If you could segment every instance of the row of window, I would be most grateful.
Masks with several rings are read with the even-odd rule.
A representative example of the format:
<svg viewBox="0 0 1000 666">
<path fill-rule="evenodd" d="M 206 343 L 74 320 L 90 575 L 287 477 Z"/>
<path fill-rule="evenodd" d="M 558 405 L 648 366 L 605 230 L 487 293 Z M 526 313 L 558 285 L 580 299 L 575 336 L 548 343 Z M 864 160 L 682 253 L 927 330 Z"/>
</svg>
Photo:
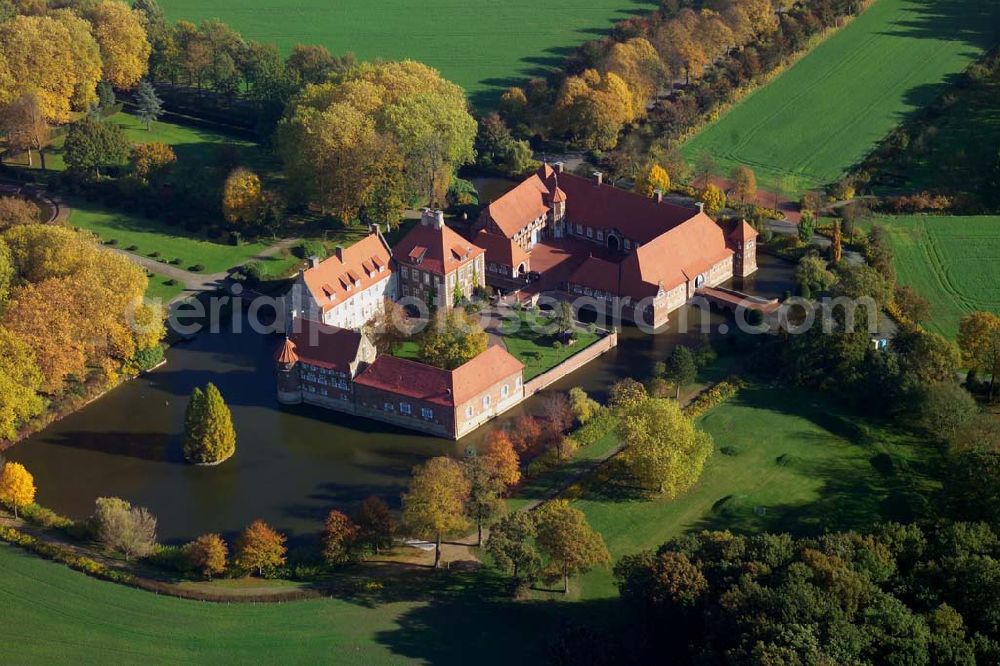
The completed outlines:
<svg viewBox="0 0 1000 666">
<path fill-rule="evenodd" d="M 507 399 L 510 395 L 510 388 L 509 384 L 504 384 L 501 388 L 500 395 L 501 401 Z M 488 409 L 492 404 L 492 396 L 488 394 L 483 396 L 482 401 L 482 406 L 484 410 Z M 471 404 L 466 407 L 465 416 L 467 420 L 474 416 L 474 408 Z M 522 384 L 522 380 L 519 376 L 515 382 L 515 389 L 520 391 Z"/>
<path fill-rule="evenodd" d="M 410 403 L 401 400 L 398 404 L 398 410 L 400 414 L 409 416 L 412 415 L 412 407 Z M 423 406 L 420 411 L 421 417 L 426 420 L 432 420 L 434 417 L 434 413 L 432 409 Z M 397 404 L 390 402 L 384 402 L 384 412 L 394 413 L 397 408 Z"/>
<path fill-rule="evenodd" d="M 575 228 L 576 235 L 585 236 L 590 239 L 594 239 L 596 233 L 596 240 L 602 243 L 605 239 L 605 234 L 603 230 L 593 228 L 589 226 L 585 226 L 579 223 L 576 223 Z M 630 239 L 626 238 L 623 241 L 623 247 L 625 250 L 638 249 L 641 244 L 637 242 L 633 243 Z"/>
</svg>

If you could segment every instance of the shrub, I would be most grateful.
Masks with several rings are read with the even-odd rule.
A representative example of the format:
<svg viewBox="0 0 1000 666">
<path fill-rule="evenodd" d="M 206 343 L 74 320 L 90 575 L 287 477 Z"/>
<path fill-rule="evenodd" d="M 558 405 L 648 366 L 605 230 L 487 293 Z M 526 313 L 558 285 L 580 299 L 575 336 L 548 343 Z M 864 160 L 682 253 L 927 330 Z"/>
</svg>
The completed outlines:
<svg viewBox="0 0 1000 666">
<path fill-rule="evenodd" d="M 683 409 L 686 415 L 691 418 L 696 418 L 702 415 L 712 408 L 736 395 L 746 384 L 740 377 L 730 377 L 705 390 Z"/>
<path fill-rule="evenodd" d="M 41 506 L 37 504 L 30 504 L 20 509 L 20 514 L 22 518 L 36 525 L 47 528 L 65 529 L 71 527 L 74 523 L 74 521 L 64 516 L 58 514 L 49 508 Z"/>
<path fill-rule="evenodd" d="M 159 258 L 162 254 L 158 251 L 154 251 L 147 255 L 151 258 Z"/>
<path fill-rule="evenodd" d="M 244 265 L 241 272 L 250 284 L 258 284 L 264 277 L 266 272 L 263 263 L 259 261 L 251 261 Z"/>
<path fill-rule="evenodd" d="M 160 364 L 164 359 L 164 350 L 161 345 L 156 344 L 149 347 L 138 350 L 131 360 L 131 364 L 136 371 L 142 372 L 150 370 Z"/>
<path fill-rule="evenodd" d="M 175 286 L 177 283 L 176 279 L 170 278 L 166 280 L 165 280 L 163 284 L 167 286 Z"/>
<path fill-rule="evenodd" d="M 110 246 L 114 246 L 118 245 L 119 241 L 114 238 L 112 238 L 105 241 L 105 244 Z"/>
<path fill-rule="evenodd" d="M 720 448 L 720 452 L 727 456 L 734 457 L 739 455 L 742 451 L 737 447 L 728 445 Z"/>
<path fill-rule="evenodd" d="M 137 246 L 133 244 L 125 248 L 127 251 L 134 252 L 138 250 L 138 246 Z"/>
<path fill-rule="evenodd" d="M 600 408 L 599 412 L 594 415 L 588 422 L 576 430 L 572 436 L 580 445 L 585 446 L 596 443 L 615 430 L 617 424 L 617 420 L 609 410 L 605 408 Z"/>
<path fill-rule="evenodd" d="M 182 259 L 180 258 L 173 258 L 175 259 L 171 259 L 169 263 L 172 265 L 178 265 L 182 264 Z"/>
<path fill-rule="evenodd" d="M 322 260 L 326 258 L 326 250 L 325 246 L 322 242 L 313 240 L 306 240 L 294 248 L 293 253 L 301 259 L 308 259 L 309 257 L 316 256 Z"/>
<path fill-rule="evenodd" d="M 201 272 L 205 270 L 205 266 L 204 265 L 199 263 L 200 264 L 195 264 L 189 267 L 190 272 Z"/>
</svg>

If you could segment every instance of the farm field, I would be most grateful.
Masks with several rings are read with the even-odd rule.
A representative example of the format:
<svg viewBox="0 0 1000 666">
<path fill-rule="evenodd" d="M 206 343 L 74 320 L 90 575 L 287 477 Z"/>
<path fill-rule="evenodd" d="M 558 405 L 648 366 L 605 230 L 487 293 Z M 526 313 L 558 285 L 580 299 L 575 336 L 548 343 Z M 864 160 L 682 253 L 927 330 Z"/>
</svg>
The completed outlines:
<svg viewBox="0 0 1000 666">
<path fill-rule="evenodd" d="M 542 659 L 535 649 L 537 641 L 557 615 L 554 604 L 515 604 L 496 595 L 501 592 L 496 581 L 484 575 L 472 580 L 469 574 L 450 574 L 454 585 L 437 591 L 426 601 L 407 601 L 408 590 L 393 590 L 402 599 L 377 602 L 364 596 L 351 600 L 329 598 L 273 604 L 218 604 L 172 598 L 92 579 L 4 544 L 0 544 L 0 603 L 6 620 L 0 628 L 0 642 L 7 646 L 18 645 L 18 663 L 114 663 L 147 661 L 196 663 L 327 662 L 370 665 L 408 663 L 462 664 L 474 657 L 476 663 L 499 664 L 527 658 Z"/>
<path fill-rule="evenodd" d="M 218 17 L 250 39 L 276 43 L 286 54 L 295 43 L 325 45 L 334 55 L 352 51 L 361 59 L 414 59 L 439 69 L 444 76 L 464 87 L 478 107 L 494 103 L 500 91 L 515 81 L 559 64 L 568 51 L 582 42 L 600 36 L 617 21 L 637 13 L 653 12 L 657 3 L 646 0 L 553 0 L 541 3 L 524 0 L 493 2 L 486 0 L 437 0 L 432 3 L 417 3 L 404 0 L 343 0 L 334 4 L 325 0 L 222 0 L 210 4 L 196 0 L 164 0 L 161 4 L 170 20 L 184 19 L 196 22 Z"/>
<path fill-rule="evenodd" d="M 941 216 L 913 215 L 882 217 L 875 220 L 886 229 L 893 248 L 898 281 L 914 288 L 931 302 L 931 319 L 926 325 L 929 329 L 951 338 L 956 337 L 960 318 L 971 311 L 984 310 L 1000 314 L 1000 225 L 1000 216 Z"/>
<path fill-rule="evenodd" d="M 912 111 L 929 103 L 940 93 L 947 79 L 959 72 L 997 41 L 1000 5 L 973 0 L 878 0 L 862 15 L 814 49 L 772 82 L 757 90 L 682 146 L 682 153 L 691 161 L 706 153 L 712 157 L 720 173 L 727 175 L 736 164 L 754 167 L 761 185 L 793 194 L 834 181 Z"/>
<path fill-rule="evenodd" d="M 609 484 L 587 491 L 574 505 L 586 513 L 592 526 L 604 536 L 614 561 L 623 555 L 659 546 L 668 539 L 692 530 L 713 529 L 750 533 L 763 531 L 788 532 L 798 535 L 866 527 L 879 520 L 906 519 L 919 513 L 933 484 L 925 475 L 931 453 L 911 437 L 843 413 L 815 396 L 785 388 L 751 386 L 729 401 L 708 412 L 700 423 L 714 437 L 715 449 L 696 487 L 675 501 L 634 499 L 627 490 Z M 609 570 L 593 570 L 577 582 L 581 598 L 592 599 L 617 595 Z"/>
</svg>

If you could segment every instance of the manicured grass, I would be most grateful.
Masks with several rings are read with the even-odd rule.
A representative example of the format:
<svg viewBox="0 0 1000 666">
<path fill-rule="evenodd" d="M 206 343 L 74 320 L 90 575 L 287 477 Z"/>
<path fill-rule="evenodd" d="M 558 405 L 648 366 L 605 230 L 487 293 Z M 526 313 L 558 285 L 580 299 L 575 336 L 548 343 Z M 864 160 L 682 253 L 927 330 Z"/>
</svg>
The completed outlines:
<svg viewBox="0 0 1000 666">
<path fill-rule="evenodd" d="M 591 345 L 599 339 L 599 335 L 584 328 L 577 329 L 577 340 L 571 345 L 558 343 L 554 334 L 550 334 L 547 330 L 555 327 L 547 319 L 537 318 L 528 312 L 522 312 L 517 315 L 517 319 L 509 319 L 502 324 L 503 340 L 508 352 L 525 364 L 524 380 L 527 381 L 554 367 L 571 356 Z"/>
<path fill-rule="evenodd" d="M 486 573 L 409 571 L 397 580 L 386 580 L 384 587 L 346 599 L 330 598 L 281 603 L 243 603 L 221 604 L 182 600 L 99 581 L 0 543 L 0 606 L 3 610 L 0 639 L 8 656 L 21 664 L 146 662 L 151 663 L 285 663 L 324 662 L 371 665 L 409 663 L 470 664 L 536 663 L 542 660 L 540 645 L 561 614 L 572 613 L 579 604 L 517 603 L 506 599 L 500 581 Z"/>
<path fill-rule="evenodd" d="M 587 514 L 590 524 L 604 536 L 613 558 L 658 546 L 668 539 L 691 530 L 728 529 L 741 532 L 786 531 L 795 534 L 814 534 L 829 530 L 861 528 L 883 519 L 908 519 L 921 512 L 933 483 L 926 474 L 934 456 L 931 447 L 903 433 L 852 417 L 815 396 L 791 389 L 753 386 L 706 414 L 700 423 L 714 438 L 716 448 L 695 488 L 677 500 L 645 499 L 632 490 L 610 482 L 591 488 L 575 505 Z M 597 570 L 583 577 L 577 585 L 583 599 L 616 596 L 609 570 Z M 721 451 L 732 446 L 731 456 Z"/>
<path fill-rule="evenodd" d="M 979 0 L 878 0 L 855 21 L 817 47 L 777 79 L 752 94 L 682 147 L 683 154 L 692 161 L 705 152 L 713 157 L 720 172 L 727 174 L 737 164 L 755 168 L 760 184 L 794 193 L 835 180 L 910 112 L 931 102 L 942 90 L 945 82 L 996 41 L 1000 5 Z"/>
<path fill-rule="evenodd" d="M 961 317 L 976 309 L 1000 313 L 1000 221 L 1000 216 L 941 216 L 913 215 L 884 217 L 876 219 L 887 231 L 894 253 L 898 282 L 913 287 L 931 301 L 932 313 L 927 328 L 952 338 L 956 336 Z"/>
<path fill-rule="evenodd" d="M 161 221 L 109 209 L 78 198 L 70 201 L 71 213 L 69 220 L 70 225 L 94 232 L 104 241 L 117 240 L 116 248 L 125 249 L 136 246 L 135 252 L 146 256 L 159 251 L 158 259 L 167 263 L 176 258 L 181 260 L 178 268 L 187 269 L 198 264 L 204 265 L 203 273 L 213 273 L 225 271 L 243 263 L 266 248 L 265 244 L 257 242 L 235 246 L 198 238 L 196 234 L 187 231 L 181 226 L 172 227 Z M 289 261 L 282 257 L 274 261 Z"/>
<path fill-rule="evenodd" d="M 161 3 L 170 20 L 183 19 L 199 22 L 204 19 L 219 18 L 241 32 L 245 38 L 277 43 L 285 54 L 297 43 L 325 45 L 334 54 L 353 52 L 361 59 L 415 59 L 439 69 L 445 77 L 468 89 L 475 101 L 495 100 L 497 91 L 546 67 L 558 66 L 571 47 L 605 32 L 615 22 L 633 14 L 653 12 L 657 3 L 646 0 L 594 0 L 584 3 L 574 0 L 535 2 L 531 0 L 486 1 L 440 0 L 432 4 L 395 0 L 375 2 L 348 0 L 332 3 L 325 0 L 224 0 L 210 4 L 194 0 L 165 0 Z"/>
<path fill-rule="evenodd" d="M 184 285 L 175 281 L 174 284 L 168 284 L 170 278 L 154 273 L 149 279 L 148 286 L 145 293 L 146 298 L 154 300 L 158 299 L 162 304 L 167 304 L 184 291 Z"/>
</svg>

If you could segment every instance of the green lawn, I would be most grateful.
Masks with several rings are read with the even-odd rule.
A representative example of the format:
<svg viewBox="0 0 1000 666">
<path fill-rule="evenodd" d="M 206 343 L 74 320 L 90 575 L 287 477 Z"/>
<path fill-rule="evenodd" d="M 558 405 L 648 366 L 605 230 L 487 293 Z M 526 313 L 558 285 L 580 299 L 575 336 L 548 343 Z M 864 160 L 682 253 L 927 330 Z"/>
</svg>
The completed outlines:
<svg viewBox="0 0 1000 666">
<path fill-rule="evenodd" d="M 895 263 L 899 282 L 913 287 L 931 301 L 932 313 L 927 328 L 952 338 L 956 336 L 960 318 L 971 311 L 984 310 L 1000 313 L 1000 216 L 939 216 L 914 215 L 883 217 L 875 220 L 886 228 L 894 251 Z"/>
<path fill-rule="evenodd" d="M 879 0 L 845 29 L 829 38 L 774 81 L 755 92 L 681 147 L 684 155 L 692 161 L 705 152 L 713 157 L 720 172 L 726 174 L 736 165 L 748 165 L 756 170 L 760 184 L 794 193 L 836 180 L 845 170 L 858 161 L 908 113 L 931 102 L 942 90 L 946 80 L 960 71 L 997 41 L 1000 5 L 980 0 Z"/>
<path fill-rule="evenodd" d="M 200 238 L 180 226 L 172 227 L 161 221 L 113 210 L 78 198 L 70 201 L 71 212 L 69 225 L 94 232 L 104 241 L 116 240 L 118 249 L 138 248 L 134 252 L 147 256 L 159 251 L 158 259 L 168 262 L 176 258 L 182 259 L 179 268 L 188 269 L 197 264 L 203 265 L 205 274 L 225 271 L 243 263 L 266 248 L 266 244 L 249 242 L 236 246 Z M 273 257 L 265 261 L 288 263 L 290 259 L 283 257 Z"/>
<path fill-rule="evenodd" d="M 604 33 L 613 23 L 634 14 L 653 12 L 657 4 L 648 0 L 552 0 L 545 2 L 510 0 L 503 2 L 484 0 L 440 0 L 431 4 L 398 0 L 344 0 L 334 3 L 324 0 L 230 0 L 208 3 L 195 0 L 164 0 L 161 4 L 170 20 L 185 19 L 198 22 L 204 19 L 219 18 L 241 32 L 245 38 L 276 43 L 286 54 L 295 43 L 326 45 L 334 55 L 350 51 L 362 59 L 413 59 L 427 63 L 469 91 L 477 105 L 494 102 L 497 92 L 517 79 L 531 76 L 542 68 L 558 66 L 572 47 Z"/>
<path fill-rule="evenodd" d="M 0 641 L 9 657 L 22 664 L 35 663 L 326 663 L 371 665 L 409 663 L 462 664 L 503 664 L 541 661 L 540 645 L 559 617 L 582 609 L 581 604 L 517 603 L 510 601 L 498 580 L 487 573 L 409 571 L 405 579 L 387 580 L 382 590 L 352 595 L 350 599 L 331 598 L 271 604 L 219 604 L 182 600 L 99 581 L 0 543 L 0 604 L 5 622 L 0 623 Z"/>
<path fill-rule="evenodd" d="M 545 319 L 533 320 L 531 312 L 526 311 L 518 314 L 518 318 L 505 321 L 503 325 L 503 340 L 508 352 L 525 364 L 524 380 L 528 381 L 559 364 L 571 356 L 591 345 L 599 339 L 598 334 L 579 327 L 577 340 L 572 345 L 556 344 L 556 337 L 546 332 L 553 325 Z M 530 324 L 534 321 L 538 321 L 536 327 Z"/>
<path fill-rule="evenodd" d="M 184 286 L 175 280 L 173 284 L 168 284 L 172 279 L 154 273 L 149 279 L 148 285 L 145 294 L 146 298 L 154 300 L 159 299 L 163 304 L 167 304 L 184 291 Z"/>
<path fill-rule="evenodd" d="M 920 512 L 926 501 L 924 495 L 934 486 L 925 474 L 932 464 L 933 451 L 907 435 L 859 420 L 814 397 L 792 389 L 752 386 L 703 416 L 700 423 L 715 439 L 715 449 L 696 488 L 675 501 L 638 499 L 632 490 L 609 483 L 589 490 L 575 505 L 586 513 L 592 526 L 603 534 L 614 558 L 657 546 L 670 538 L 690 530 L 727 529 L 744 532 L 775 531 L 810 534 L 839 529 L 862 528 L 882 519 L 907 519 Z M 597 570 L 583 577 L 578 585 L 581 598 L 602 598 L 616 595 L 609 570 Z M 721 452 L 722 447 L 733 447 L 736 456 Z"/>
</svg>

